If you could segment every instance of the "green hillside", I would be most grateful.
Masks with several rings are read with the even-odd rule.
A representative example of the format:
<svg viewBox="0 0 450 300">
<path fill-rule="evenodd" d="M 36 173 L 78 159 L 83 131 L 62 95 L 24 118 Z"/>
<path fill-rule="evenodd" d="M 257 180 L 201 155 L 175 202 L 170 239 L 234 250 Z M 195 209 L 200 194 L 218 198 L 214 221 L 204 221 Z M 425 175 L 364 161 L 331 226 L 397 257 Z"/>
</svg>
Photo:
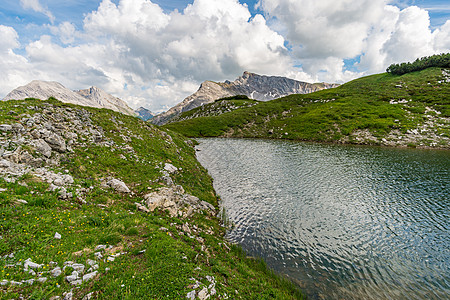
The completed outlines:
<svg viewBox="0 0 450 300">
<path fill-rule="evenodd" d="M 241 108 L 215 116 L 211 115 L 190 119 L 185 117 L 199 113 L 200 109 L 208 111 L 208 106 L 219 104 L 210 104 L 179 116 L 187 120 L 169 124 L 164 127 L 181 133 L 190 137 L 249 137 L 287 139 L 312 141 L 397 146 L 450 148 L 450 70 L 439 68 L 429 68 L 424 70 L 399 76 L 386 73 L 357 79 L 336 88 L 303 95 L 293 95 L 267 102 L 261 102 L 250 107 Z M 224 106 L 229 100 L 221 100 Z"/>
<path fill-rule="evenodd" d="M 106 110 L 64 104 L 53 99 L 46 101 L 30 99 L 23 101 L 0 101 L 0 299 L 195 299 L 298 299 L 303 297 L 293 284 L 273 274 L 261 261 L 246 257 L 239 247 L 228 243 L 224 238 L 225 230 L 218 217 L 217 197 L 212 186 L 212 179 L 196 159 L 193 142 L 174 132 L 159 129 L 137 118 Z"/>
</svg>

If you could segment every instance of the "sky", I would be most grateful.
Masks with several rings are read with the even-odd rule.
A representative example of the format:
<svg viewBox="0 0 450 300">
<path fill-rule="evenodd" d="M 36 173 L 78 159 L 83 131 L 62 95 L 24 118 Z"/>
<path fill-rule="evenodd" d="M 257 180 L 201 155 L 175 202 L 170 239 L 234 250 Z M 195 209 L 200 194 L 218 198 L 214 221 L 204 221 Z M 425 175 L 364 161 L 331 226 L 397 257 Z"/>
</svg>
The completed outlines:
<svg viewBox="0 0 450 300">
<path fill-rule="evenodd" d="M 73 90 L 96 86 L 124 100 L 133 108 L 144 107 L 156 112 L 167 110 L 197 90 L 201 82 L 207 80 L 220 81 L 237 79 L 245 71 L 266 75 L 284 76 L 302 81 L 341 83 L 363 76 L 383 72 L 390 64 L 413 60 L 433 54 L 450 52 L 450 1 L 444 0 L 200 0 L 0 0 L 0 99 L 12 90 L 33 80 L 56 81 Z"/>
</svg>

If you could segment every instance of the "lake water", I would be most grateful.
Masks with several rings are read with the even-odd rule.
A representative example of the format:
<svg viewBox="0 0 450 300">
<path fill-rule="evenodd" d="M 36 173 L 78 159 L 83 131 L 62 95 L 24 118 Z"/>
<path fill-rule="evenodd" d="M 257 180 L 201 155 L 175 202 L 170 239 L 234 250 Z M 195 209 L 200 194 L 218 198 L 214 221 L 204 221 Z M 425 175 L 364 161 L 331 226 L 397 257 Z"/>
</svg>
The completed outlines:
<svg viewBox="0 0 450 300">
<path fill-rule="evenodd" d="M 441 151 L 329 145 L 284 141 L 236 139 L 200 139 L 197 154 L 199 160 L 208 170 L 214 179 L 214 186 L 220 196 L 228 218 L 236 225 L 228 234 L 229 240 L 240 244 L 250 255 L 263 257 L 270 267 L 292 278 L 311 299 L 450 299 L 450 151 Z"/>
</svg>

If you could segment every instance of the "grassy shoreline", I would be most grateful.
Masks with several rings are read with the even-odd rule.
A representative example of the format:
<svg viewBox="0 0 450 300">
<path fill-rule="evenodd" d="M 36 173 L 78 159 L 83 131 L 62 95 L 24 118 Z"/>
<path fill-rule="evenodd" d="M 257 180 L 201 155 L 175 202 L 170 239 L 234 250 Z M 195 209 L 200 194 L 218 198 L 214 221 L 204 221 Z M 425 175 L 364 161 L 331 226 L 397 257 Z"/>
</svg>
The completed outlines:
<svg viewBox="0 0 450 300">
<path fill-rule="evenodd" d="M 55 100 L 42 101 L 30 100 L 0 102 L 0 124 L 5 125 L 0 132 L 0 142 L 3 156 L 0 160 L 0 271 L 0 299 L 60 299 L 72 297 L 72 299 L 149 299 L 198 299 L 209 295 L 211 299 L 299 299 L 304 298 L 296 285 L 267 268 L 263 261 L 247 257 L 240 247 L 229 243 L 224 238 L 225 230 L 217 216 L 217 196 L 212 186 L 212 179 L 196 159 L 192 141 L 174 132 L 160 129 L 136 118 L 107 110 L 64 104 Z M 173 217 L 163 206 L 150 210 L 149 194 L 157 194 L 164 190 L 171 191 L 180 199 L 194 201 L 192 213 L 178 203 L 168 208 L 178 207 Z M 130 191 L 119 191 L 114 187 L 112 179 L 120 180 Z M 44 148 L 41 140 L 52 146 L 49 156 Z M 213 205 L 215 209 L 206 209 L 206 203 L 200 206 L 202 200 Z"/>
</svg>

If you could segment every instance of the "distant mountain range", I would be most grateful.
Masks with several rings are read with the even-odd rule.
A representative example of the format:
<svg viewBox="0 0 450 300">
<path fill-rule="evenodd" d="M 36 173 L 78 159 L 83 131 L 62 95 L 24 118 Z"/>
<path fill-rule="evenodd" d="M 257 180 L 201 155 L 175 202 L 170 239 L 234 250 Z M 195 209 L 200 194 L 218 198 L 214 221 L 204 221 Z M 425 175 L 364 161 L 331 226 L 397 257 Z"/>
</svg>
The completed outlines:
<svg viewBox="0 0 450 300">
<path fill-rule="evenodd" d="M 154 117 L 151 121 L 153 124 L 162 125 L 168 123 L 170 120 L 184 112 L 188 111 L 221 98 L 241 95 L 245 95 L 252 99 L 263 101 L 267 101 L 293 94 L 306 94 L 325 89 L 336 87 L 339 84 L 317 83 L 312 84 L 283 77 L 273 76 L 266 76 L 248 72 L 244 72 L 242 76 L 233 81 L 218 82 L 208 81 L 203 82 L 197 92 L 186 98 L 182 102 L 165 112 Z"/>
<path fill-rule="evenodd" d="M 124 101 L 107 93 L 99 88 L 93 86 L 93 87 L 83 90 L 73 91 L 56 82 L 34 80 L 27 85 L 18 87 L 9 93 L 3 100 L 22 100 L 28 98 L 33 98 L 45 100 L 51 97 L 53 97 L 63 102 L 68 103 L 99 108 L 106 108 L 126 114 L 135 116 L 137 114 Z"/>
</svg>

